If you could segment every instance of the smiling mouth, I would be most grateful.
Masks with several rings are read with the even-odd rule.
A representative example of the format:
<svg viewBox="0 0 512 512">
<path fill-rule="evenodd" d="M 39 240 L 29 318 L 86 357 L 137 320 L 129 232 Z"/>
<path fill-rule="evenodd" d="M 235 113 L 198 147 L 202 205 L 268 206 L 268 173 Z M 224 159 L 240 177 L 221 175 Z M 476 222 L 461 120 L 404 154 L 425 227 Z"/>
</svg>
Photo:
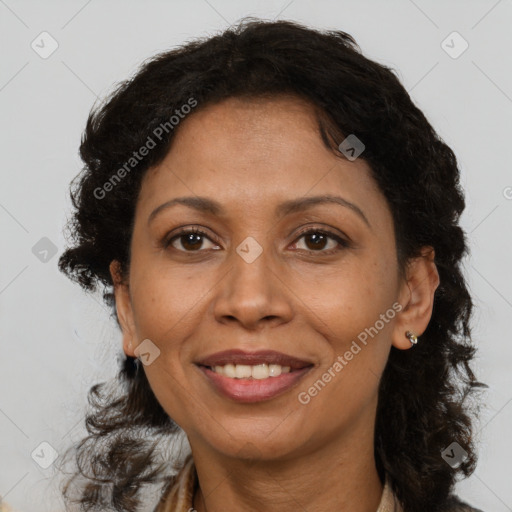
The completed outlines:
<svg viewBox="0 0 512 512">
<path fill-rule="evenodd" d="M 282 374 L 291 372 L 290 366 L 283 366 L 279 364 L 264 364 L 253 365 L 239 364 L 231 364 L 211 366 L 205 366 L 214 373 L 230 378 L 239 379 L 251 379 L 260 380 L 278 377 Z M 297 369 L 292 370 L 297 372 Z"/>
<path fill-rule="evenodd" d="M 233 349 L 215 353 L 196 362 L 197 365 L 207 367 L 214 371 L 235 378 L 246 378 L 252 375 L 252 371 L 256 368 L 256 378 L 266 373 L 268 368 L 269 374 L 264 377 L 273 376 L 279 370 L 283 373 L 300 369 L 313 364 L 311 361 L 304 360 L 279 352 L 271 350 L 261 350 L 254 352 L 250 352 L 237 349 Z M 248 373 L 248 366 L 251 370 L 251 374 Z"/>
<path fill-rule="evenodd" d="M 252 403 L 266 401 L 270 400 L 288 391 L 297 386 L 299 382 L 313 367 L 312 365 L 299 369 L 289 370 L 274 376 L 262 377 L 263 373 L 260 374 L 260 378 L 252 376 L 252 368 L 246 365 L 233 365 L 242 367 L 241 374 L 247 376 L 237 377 L 228 377 L 217 372 L 209 367 L 199 365 L 198 367 L 206 378 L 209 385 L 221 396 L 235 402 L 244 403 Z M 248 376 L 248 370 L 244 369 L 245 366 L 251 370 L 251 376 Z M 262 371 L 257 369 L 256 372 Z"/>
<path fill-rule="evenodd" d="M 239 350 L 231 350 L 215 354 L 195 363 L 214 390 L 233 401 L 249 403 L 269 400 L 282 394 L 294 387 L 315 365 L 311 362 L 303 360 L 274 351 L 262 351 L 250 353 Z"/>
</svg>

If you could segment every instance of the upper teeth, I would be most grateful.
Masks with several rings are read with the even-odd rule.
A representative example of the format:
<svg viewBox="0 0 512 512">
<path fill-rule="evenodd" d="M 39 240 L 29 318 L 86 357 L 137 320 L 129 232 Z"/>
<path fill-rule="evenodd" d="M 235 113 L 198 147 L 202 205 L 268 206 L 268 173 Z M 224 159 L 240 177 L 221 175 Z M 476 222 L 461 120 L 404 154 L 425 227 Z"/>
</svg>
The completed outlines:
<svg viewBox="0 0 512 512">
<path fill-rule="evenodd" d="M 267 364 L 252 365 L 227 364 L 223 366 L 216 366 L 212 367 L 212 370 L 219 374 L 232 378 L 236 378 L 240 379 L 244 378 L 265 379 L 269 377 L 276 377 L 284 373 L 290 372 L 290 366 L 283 366 L 276 364 L 267 365 Z"/>
</svg>

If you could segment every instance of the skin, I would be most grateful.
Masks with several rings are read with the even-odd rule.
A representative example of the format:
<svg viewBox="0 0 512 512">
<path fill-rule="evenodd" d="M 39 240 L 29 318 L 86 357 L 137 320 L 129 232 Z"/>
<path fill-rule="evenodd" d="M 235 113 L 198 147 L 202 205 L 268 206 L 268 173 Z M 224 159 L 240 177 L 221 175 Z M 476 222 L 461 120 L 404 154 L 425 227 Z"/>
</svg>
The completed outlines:
<svg viewBox="0 0 512 512">
<path fill-rule="evenodd" d="M 391 210 L 361 157 L 351 162 L 327 149 L 320 138 L 312 106 L 298 98 L 282 96 L 271 99 L 230 99 L 198 110 L 182 121 L 166 160 L 146 173 L 136 207 L 129 275 L 122 279 L 116 260 L 110 265 L 125 354 L 135 357 L 135 347 L 148 338 L 160 349 L 160 355 L 144 369 L 152 389 L 164 409 L 187 433 L 201 486 L 193 501 L 196 511 L 243 510 L 273 512 L 293 505 L 296 510 L 350 510 L 354 512 L 376 511 L 384 488 L 375 466 L 373 441 L 379 382 L 392 346 L 404 351 L 412 347 L 404 332 L 409 330 L 421 336 L 431 317 L 434 293 L 439 281 L 432 248 L 426 247 L 421 257 L 411 260 L 404 279 L 399 274 Z M 314 363 L 314 368 L 293 388 L 269 401 L 241 405 L 217 393 L 193 362 L 216 352 L 232 348 L 277 350 Z M 391 309 L 394 302 L 403 307 L 308 404 L 299 403 L 298 394 L 309 389 L 350 347 L 353 340 Z M 284 200 L 324 194 L 340 196 L 361 208 L 369 226 L 352 208 L 326 203 L 277 218 L 273 209 Z M 180 204 L 161 210 L 148 225 L 150 212 L 172 198 L 200 195 L 218 200 L 226 212 L 222 215 L 200 212 Z M 165 249 L 158 242 L 182 227 L 199 227 L 208 233 L 195 247 L 188 238 L 178 238 Z M 326 229 L 350 242 L 346 248 L 329 238 L 316 246 L 298 231 L 305 226 Z M 263 248 L 260 256 L 249 264 L 235 250 L 250 235 Z"/>
</svg>

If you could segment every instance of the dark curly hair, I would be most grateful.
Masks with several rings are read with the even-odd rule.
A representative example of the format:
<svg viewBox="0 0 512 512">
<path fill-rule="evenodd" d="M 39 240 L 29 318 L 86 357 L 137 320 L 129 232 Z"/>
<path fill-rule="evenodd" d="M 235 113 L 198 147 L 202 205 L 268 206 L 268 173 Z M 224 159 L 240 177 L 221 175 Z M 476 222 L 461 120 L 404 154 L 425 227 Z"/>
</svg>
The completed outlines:
<svg viewBox="0 0 512 512">
<path fill-rule="evenodd" d="M 475 470 L 474 422 L 479 403 L 468 399 L 485 384 L 477 381 L 469 365 L 477 349 L 472 345 L 470 322 L 472 300 L 462 272 L 462 259 L 468 252 L 465 234 L 458 223 L 465 204 L 456 157 L 414 104 L 392 69 L 364 57 L 354 38 L 342 31 L 318 31 L 287 20 L 273 22 L 247 18 L 219 34 L 190 42 L 145 61 L 134 77 L 119 84 L 106 100 L 90 113 L 79 151 L 85 166 L 70 186 L 74 214 L 67 227 L 74 243 L 60 256 L 59 269 L 90 292 L 103 285 L 102 295 L 117 321 L 109 263 L 114 260 L 120 261 L 122 277 L 127 278 L 135 207 L 144 173 L 166 156 L 178 127 L 168 121 L 186 105 L 196 102 L 193 112 L 229 97 L 273 97 L 282 93 L 304 98 L 318 110 L 318 131 L 326 146 L 343 158 L 337 147 L 347 135 L 354 134 L 366 145 L 363 155 L 393 214 L 399 268 L 403 271 L 409 259 L 420 254 L 421 247 L 432 246 L 441 282 L 435 293 L 432 317 L 419 345 L 411 352 L 392 348 L 380 382 L 375 431 L 375 459 L 380 476 L 388 472 L 392 488 L 406 511 L 441 510 L 448 502 L 458 475 L 467 477 Z M 161 453 L 161 441 L 177 437 L 180 430 L 155 398 L 137 359 L 124 356 L 116 380 L 93 385 L 88 396 L 93 409 L 86 419 L 88 436 L 74 447 L 77 469 L 62 491 L 70 502 L 70 485 L 82 476 L 79 495 L 80 510 L 138 511 L 144 486 L 171 481 L 171 469 Z M 469 454 L 455 470 L 445 462 L 440 453 L 455 441 Z M 150 136 L 157 144 L 145 157 L 133 162 L 133 153 L 146 144 Z M 123 168 L 122 179 L 113 180 L 116 170 Z"/>
</svg>

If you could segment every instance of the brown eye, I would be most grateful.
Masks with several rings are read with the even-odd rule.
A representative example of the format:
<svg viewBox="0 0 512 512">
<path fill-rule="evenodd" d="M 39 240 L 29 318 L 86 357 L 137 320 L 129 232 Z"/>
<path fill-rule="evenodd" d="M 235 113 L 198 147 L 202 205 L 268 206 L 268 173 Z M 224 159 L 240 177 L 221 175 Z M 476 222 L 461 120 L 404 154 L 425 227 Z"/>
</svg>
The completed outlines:
<svg viewBox="0 0 512 512">
<path fill-rule="evenodd" d="M 320 252 L 329 254 L 338 250 L 340 245 L 343 247 L 348 247 L 348 242 L 337 235 L 333 233 L 313 228 L 301 234 L 297 240 L 303 239 L 306 246 L 304 250 L 315 252 Z M 331 242 L 329 247 L 329 241 Z M 323 250 L 327 248 L 327 250 Z"/>
<path fill-rule="evenodd" d="M 176 249 L 185 252 L 199 252 L 203 247 L 204 239 L 210 240 L 205 232 L 196 228 L 191 229 L 184 229 L 164 243 L 164 248 L 168 248 L 171 244 Z M 182 249 L 177 247 L 178 243 L 181 245 Z"/>
</svg>

